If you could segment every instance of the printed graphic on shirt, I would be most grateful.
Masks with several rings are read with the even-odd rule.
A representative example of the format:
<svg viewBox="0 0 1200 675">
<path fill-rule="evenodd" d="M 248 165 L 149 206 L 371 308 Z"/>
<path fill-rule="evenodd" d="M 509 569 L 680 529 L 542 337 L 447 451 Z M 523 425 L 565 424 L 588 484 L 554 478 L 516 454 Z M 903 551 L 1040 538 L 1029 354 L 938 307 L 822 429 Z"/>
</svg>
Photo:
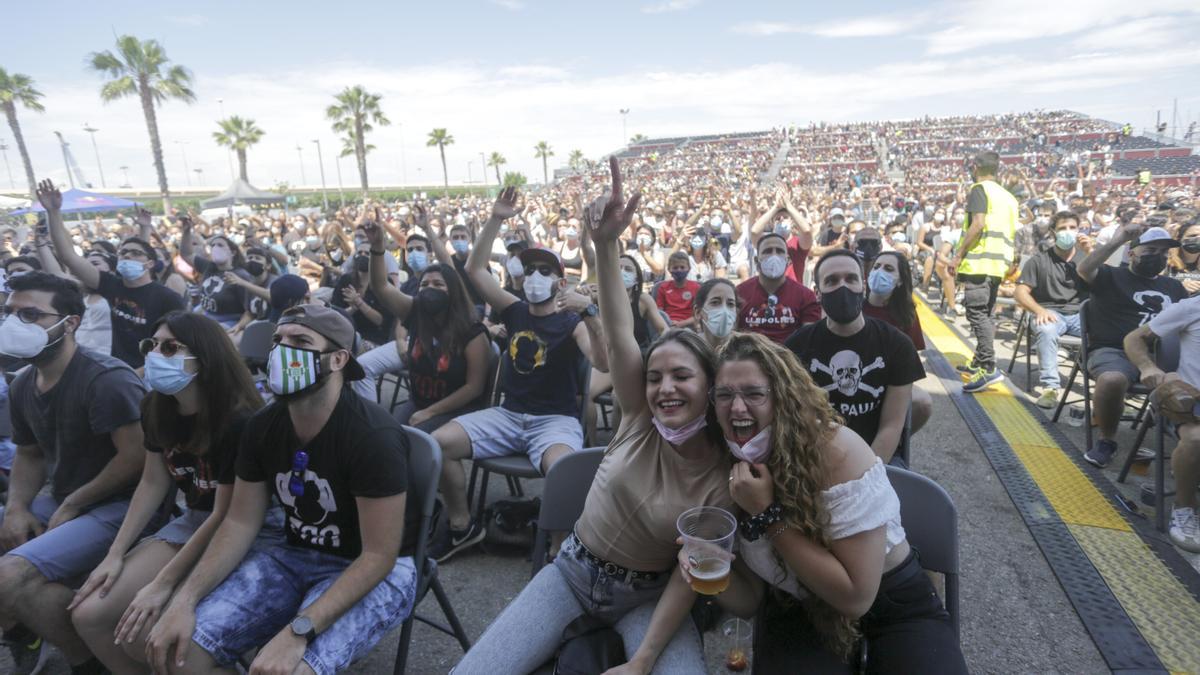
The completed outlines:
<svg viewBox="0 0 1200 675">
<path fill-rule="evenodd" d="M 1151 290 L 1135 292 L 1132 296 L 1133 301 L 1139 306 L 1139 326 L 1148 322 L 1168 306 L 1172 304 L 1171 298 L 1167 295 L 1158 291 Z"/>
<path fill-rule="evenodd" d="M 511 337 L 508 351 L 508 355 L 516 372 L 522 375 L 529 374 L 545 365 L 548 344 L 532 330 L 525 330 L 517 333 Z"/>
<path fill-rule="evenodd" d="M 261 320 L 266 319 L 269 314 L 270 306 L 268 301 L 258 296 L 253 296 L 249 302 L 248 310 L 255 319 Z"/>
<path fill-rule="evenodd" d="M 201 290 L 202 296 L 201 307 L 204 311 L 215 313 L 217 309 L 217 297 L 225 287 L 225 282 L 222 275 L 213 275 L 204 280 L 201 285 Z"/>
<path fill-rule="evenodd" d="M 864 392 L 870 395 L 873 400 L 858 402 L 843 402 L 831 401 L 842 416 L 857 416 L 873 411 L 879 406 L 881 397 L 885 390 L 885 386 L 872 386 L 864 382 L 863 378 L 873 371 L 886 368 L 882 356 L 877 356 L 874 361 L 864 367 L 860 357 L 855 351 L 843 350 L 833 354 L 827 366 L 815 358 L 811 359 L 809 367 L 812 373 L 823 373 L 833 381 L 821 387 L 828 392 L 836 391 L 847 397 L 852 397 Z"/>
<path fill-rule="evenodd" d="M 275 490 L 288 515 L 287 524 L 289 531 L 301 541 L 314 545 L 326 547 L 337 547 L 341 545 L 341 532 L 339 527 L 331 521 L 331 516 L 338 508 L 329 482 L 310 470 L 305 470 L 303 477 L 304 491 L 301 496 L 294 496 L 289 489 L 291 472 L 277 473 L 275 479 Z"/>
<path fill-rule="evenodd" d="M 753 331 L 763 326 L 774 326 L 785 327 L 797 325 L 798 321 L 791 307 L 784 305 L 780 305 L 777 295 L 769 295 L 765 304 L 750 308 L 745 317 L 746 328 Z"/>
<path fill-rule="evenodd" d="M 114 298 L 111 304 L 111 310 L 114 315 L 124 320 L 137 325 L 146 325 L 147 321 L 142 306 L 137 302 L 127 298 Z"/>
</svg>

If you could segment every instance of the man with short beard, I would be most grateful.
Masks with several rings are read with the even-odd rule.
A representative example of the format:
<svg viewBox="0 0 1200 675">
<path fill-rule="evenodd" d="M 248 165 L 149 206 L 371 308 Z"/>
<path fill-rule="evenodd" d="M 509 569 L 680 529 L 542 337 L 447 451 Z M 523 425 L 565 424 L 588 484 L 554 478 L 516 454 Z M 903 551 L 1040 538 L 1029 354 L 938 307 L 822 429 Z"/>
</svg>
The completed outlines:
<svg viewBox="0 0 1200 675">
<path fill-rule="evenodd" d="M 74 594 L 67 583 L 91 570 L 104 556 L 124 517 L 144 460 L 143 434 L 140 424 L 140 402 L 146 390 L 134 372 L 118 359 L 77 347 L 74 336 L 85 308 L 77 283 L 35 270 L 9 280 L 12 291 L 4 307 L 4 319 L 0 326 L 0 351 L 31 363 L 13 382 L 10 401 L 16 454 L 5 508 L 0 513 L 0 589 L 0 626 L 18 672 L 31 673 L 44 661 L 42 638 L 61 649 L 75 672 L 102 672 L 73 627 L 66 609 Z M 39 494 L 48 481 L 49 492 Z"/>
</svg>

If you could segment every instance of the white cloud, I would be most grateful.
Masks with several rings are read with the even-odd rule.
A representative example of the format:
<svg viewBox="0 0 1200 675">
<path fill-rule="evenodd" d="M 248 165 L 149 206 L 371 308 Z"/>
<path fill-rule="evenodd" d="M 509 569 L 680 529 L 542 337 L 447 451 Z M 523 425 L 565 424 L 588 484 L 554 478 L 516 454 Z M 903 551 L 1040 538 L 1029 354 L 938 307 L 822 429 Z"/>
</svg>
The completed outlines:
<svg viewBox="0 0 1200 675">
<path fill-rule="evenodd" d="M 489 0 L 490 3 L 497 6 L 510 11 L 519 11 L 524 9 L 526 5 L 522 0 Z"/>
<path fill-rule="evenodd" d="M 817 24 L 759 21 L 739 24 L 733 27 L 734 32 L 753 35 L 768 36 L 783 34 L 805 34 L 831 38 L 881 37 L 902 34 L 916 25 L 922 19 L 918 16 L 896 17 L 882 16 L 855 18 Z"/>
<path fill-rule="evenodd" d="M 519 79 L 560 79 L 565 77 L 569 74 L 566 69 L 552 66 L 532 65 L 502 67 L 496 73 L 501 77 Z"/>
<path fill-rule="evenodd" d="M 178 25 L 190 27 L 198 27 L 206 25 L 209 21 L 209 17 L 199 14 L 189 14 L 187 15 L 177 15 L 167 16 L 165 21 Z"/>
<path fill-rule="evenodd" d="M 662 0 L 664 1 L 649 5 L 644 6 L 640 9 L 643 13 L 652 14 L 674 12 L 686 10 L 699 4 L 699 0 Z"/>
</svg>

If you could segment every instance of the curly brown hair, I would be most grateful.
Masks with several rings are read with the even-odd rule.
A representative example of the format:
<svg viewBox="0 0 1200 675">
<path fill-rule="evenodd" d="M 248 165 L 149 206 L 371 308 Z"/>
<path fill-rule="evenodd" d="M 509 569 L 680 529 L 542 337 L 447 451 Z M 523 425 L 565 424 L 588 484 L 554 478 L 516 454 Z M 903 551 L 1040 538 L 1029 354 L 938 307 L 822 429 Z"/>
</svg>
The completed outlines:
<svg viewBox="0 0 1200 675">
<path fill-rule="evenodd" d="M 766 463 L 773 477 L 776 498 L 781 507 L 786 525 L 829 550 L 831 542 L 827 532 L 828 516 L 819 497 L 829 474 L 824 449 L 843 421 L 829 403 L 827 393 L 816 385 L 793 353 L 760 334 L 735 332 L 719 351 L 718 365 L 736 361 L 749 361 L 757 364 L 769 381 L 775 416 L 771 424 L 771 447 L 775 449 Z M 827 646 L 844 659 L 849 656 L 858 639 L 857 621 L 846 617 L 814 593 L 803 605 L 813 625 L 820 631 Z M 786 563 L 775 553 L 779 576 L 775 585 L 786 576 Z M 781 592 L 776 595 L 784 605 L 795 603 L 793 597 Z M 785 411 L 795 411 L 801 414 L 781 414 Z"/>
</svg>

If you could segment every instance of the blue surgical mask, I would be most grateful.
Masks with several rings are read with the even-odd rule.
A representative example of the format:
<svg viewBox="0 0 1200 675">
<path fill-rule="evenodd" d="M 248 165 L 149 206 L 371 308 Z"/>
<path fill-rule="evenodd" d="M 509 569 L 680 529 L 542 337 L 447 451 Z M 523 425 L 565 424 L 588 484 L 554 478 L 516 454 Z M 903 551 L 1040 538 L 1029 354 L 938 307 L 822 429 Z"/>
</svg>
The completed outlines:
<svg viewBox="0 0 1200 675">
<path fill-rule="evenodd" d="M 1055 243 L 1058 248 L 1065 250 L 1073 248 L 1075 246 L 1077 238 L 1077 233 L 1069 230 L 1057 231 L 1055 237 Z"/>
<path fill-rule="evenodd" d="M 133 281 L 141 277 L 145 272 L 145 264 L 132 260 L 125 259 L 119 261 L 117 265 L 117 271 L 126 281 Z"/>
<path fill-rule="evenodd" d="M 414 250 L 407 253 L 407 262 L 409 267 L 415 272 L 419 273 L 427 267 L 428 261 L 427 253 L 424 251 Z"/>
<path fill-rule="evenodd" d="M 177 354 L 171 357 L 167 357 L 157 352 L 151 352 L 145 356 L 145 378 L 147 383 L 154 391 L 166 395 L 172 395 L 184 390 L 194 379 L 197 373 L 189 373 L 184 370 L 185 361 L 196 358 Z"/>
<path fill-rule="evenodd" d="M 461 254 L 466 254 L 469 252 L 470 244 L 469 240 L 452 240 L 451 244 L 456 253 Z"/>
<path fill-rule="evenodd" d="M 896 282 L 895 278 L 890 274 L 882 269 L 875 269 L 870 272 L 868 279 L 868 284 L 870 291 L 879 295 L 888 295 L 894 290 Z"/>
</svg>

